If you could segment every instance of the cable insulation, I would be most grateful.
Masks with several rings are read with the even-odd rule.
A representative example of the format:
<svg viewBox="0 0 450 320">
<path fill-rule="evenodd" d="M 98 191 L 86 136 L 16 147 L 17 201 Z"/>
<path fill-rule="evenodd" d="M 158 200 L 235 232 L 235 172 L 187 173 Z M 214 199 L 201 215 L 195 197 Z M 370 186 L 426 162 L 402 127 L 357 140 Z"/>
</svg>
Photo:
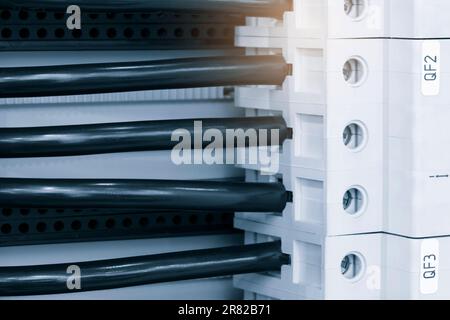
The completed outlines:
<svg viewBox="0 0 450 320">
<path fill-rule="evenodd" d="M 279 271 L 282 265 L 290 263 L 289 257 L 281 252 L 281 242 L 270 242 L 260 244 L 181 252 L 108 260 L 85 262 L 14 267 L 0 267 L 0 296 L 14 296 L 68 293 L 119 288 L 166 282 L 259 272 Z"/>
<path fill-rule="evenodd" d="M 189 119 L 149 121 L 63 126 L 16 128 L 0 128 L 0 158 L 43 157 L 70 156 L 124 152 L 171 150 L 177 145 L 186 143 L 191 149 L 200 148 L 205 148 L 213 142 L 216 148 L 235 147 L 244 146 L 248 147 L 281 145 L 289 136 L 289 130 L 282 117 L 249 117 L 244 118 Z M 207 132 L 214 132 L 214 137 L 220 140 L 205 141 L 202 136 Z M 202 140 L 201 144 L 196 143 L 197 135 Z"/>
<path fill-rule="evenodd" d="M 281 85 L 290 71 L 289 67 L 281 56 L 245 56 L 190 58 L 134 62 L 70 65 L 0 68 L 0 98 L 53 96 L 91 94 L 151 90 L 227 86 L 248 85 Z"/>
<path fill-rule="evenodd" d="M 0 178 L 0 207 L 7 208 L 70 208 L 89 209 L 93 208 L 116 209 L 161 209 L 184 210 L 244 212 L 282 212 L 288 200 L 288 194 L 281 183 L 255 183 L 212 181 L 141 180 L 119 180 L 107 179 L 103 180 L 85 179 L 36 179 Z"/>
</svg>

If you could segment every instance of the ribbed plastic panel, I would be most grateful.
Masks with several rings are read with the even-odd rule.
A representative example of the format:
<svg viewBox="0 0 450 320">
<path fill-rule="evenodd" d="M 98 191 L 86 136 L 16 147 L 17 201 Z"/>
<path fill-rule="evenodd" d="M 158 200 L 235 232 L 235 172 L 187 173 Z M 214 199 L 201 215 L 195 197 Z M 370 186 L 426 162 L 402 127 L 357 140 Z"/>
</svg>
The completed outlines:
<svg viewBox="0 0 450 320">
<path fill-rule="evenodd" d="M 217 100 L 228 99 L 227 89 L 220 87 L 215 88 L 204 88 L 184 89 L 149 91 L 133 92 L 106 94 L 83 95 L 77 96 L 50 97 L 34 98 L 16 98 L 0 99 L 0 103 L 5 105 L 22 104 L 48 104 L 71 103 L 95 103 L 110 102 L 115 100 L 120 101 L 134 102 L 145 101 L 168 101 L 191 100 Z"/>
</svg>

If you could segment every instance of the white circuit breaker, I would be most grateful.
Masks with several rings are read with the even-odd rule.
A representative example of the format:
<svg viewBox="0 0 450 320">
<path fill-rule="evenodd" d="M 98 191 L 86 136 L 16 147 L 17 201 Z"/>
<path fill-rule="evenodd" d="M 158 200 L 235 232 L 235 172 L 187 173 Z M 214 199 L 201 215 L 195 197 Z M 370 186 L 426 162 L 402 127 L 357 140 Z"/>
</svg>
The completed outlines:
<svg viewBox="0 0 450 320">
<path fill-rule="evenodd" d="M 237 29 L 236 44 L 246 49 L 248 55 L 281 54 L 292 67 L 292 73 L 281 87 L 240 87 L 236 93 L 236 106 L 247 108 L 247 114 L 282 114 L 293 131 L 293 140 L 284 144 L 280 156 L 280 169 L 271 176 L 260 174 L 258 168 L 248 166 L 248 181 L 263 181 L 281 179 L 294 198 L 282 215 L 238 214 L 235 220 L 236 227 L 247 231 L 247 242 L 252 243 L 274 238 L 282 240 L 284 251 L 292 255 L 292 265 L 284 268 L 280 274 L 235 276 L 235 285 L 247 291 L 247 298 L 304 299 L 407 299 L 450 298 L 450 287 L 446 286 L 449 275 L 450 227 L 450 155 L 445 146 L 450 143 L 448 128 L 450 117 L 449 101 L 450 67 L 445 57 L 450 56 L 449 0 L 294 0 L 293 11 L 285 14 L 283 20 L 250 18 L 246 25 Z"/>
</svg>

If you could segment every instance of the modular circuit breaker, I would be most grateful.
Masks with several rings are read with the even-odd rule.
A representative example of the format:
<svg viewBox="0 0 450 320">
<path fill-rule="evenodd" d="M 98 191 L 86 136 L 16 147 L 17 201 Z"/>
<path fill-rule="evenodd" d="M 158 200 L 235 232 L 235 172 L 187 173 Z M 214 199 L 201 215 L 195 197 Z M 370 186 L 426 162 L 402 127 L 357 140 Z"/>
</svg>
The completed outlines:
<svg viewBox="0 0 450 320">
<path fill-rule="evenodd" d="M 448 108 L 448 75 L 450 71 L 446 59 L 450 49 L 447 14 L 450 7 L 449 1 L 393 0 L 298 0 L 293 2 L 293 11 L 285 13 L 283 19 L 249 18 L 246 26 L 237 27 L 236 44 L 245 49 L 248 55 L 269 54 L 283 55 L 294 71 L 280 87 L 240 87 L 236 92 L 236 106 L 247 108 L 247 114 L 282 114 L 293 130 L 293 140 L 285 143 L 280 152 L 280 170 L 271 176 L 255 167 L 247 167 L 247 180 L 254 181 L 281 180 L 293 194 L 293 203 L 288 205 L 283 214 L 261 216 L 251 213 L 240 213 L 235 219 L 235 226 L 246 231 L 247 244 L 281 238 L 284 251 L 292 255 L 292 266 L 284 266 L 280 274 L 235 275 L 234 285 L 245 290 L 247 299 L 443 299 L 450 298 L 448 260 L 449 223 L 450 159 L 446 150 L 450 112 Z"/>
</svg>

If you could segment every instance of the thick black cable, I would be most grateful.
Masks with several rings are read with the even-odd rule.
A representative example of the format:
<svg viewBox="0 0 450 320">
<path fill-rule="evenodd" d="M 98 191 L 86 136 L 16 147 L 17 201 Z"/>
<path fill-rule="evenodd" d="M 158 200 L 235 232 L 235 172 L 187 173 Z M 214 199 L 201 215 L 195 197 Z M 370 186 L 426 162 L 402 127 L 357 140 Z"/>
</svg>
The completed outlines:
<svg viewBox="0 0 450 320">
<path fill-rule="evenodd" d="M 281 242 L 270 242 L 270 243 L 171 253 L 109 260 L 60 264 L 11 267 L 0 267 L 0 296 L 13 296 L 36 295 L 66 293 L 119 288 L 166 282 L 223 276 L 239 274 L 280 270 L 281 266 L 290 263 L 289 256 L 281 253 Z"/>
<path fill-rule="evenodd" d="M 236 141 L 245 142 L 244 146 L 265 146 L 280 145 L 290 137 L 290 131 L 282 117 L 250 117 L 246 118 L 187 119 L 177 120 L 143 121 L 137 122 L 63 126 L 20 128 L 0 128 L 0 158 L 40 157 L 71 156 L 124 152 L 164 150 L 171 150 L 184 139 L 190 139 L 192 149 L 208 146 L 212 141 L 203 141 L 197 147 L 194 137 L 199 134 L 202 139 L 204 133 L 211 129 L 221 134 L 223 147 L 235 145 Z M 182 128 L 182 136 L 172 140 L 172 135 Z M 278 136 L 272 141 L 273 129 Z M 227 129 L 228 130 L 230 139 L 227 139 Z"/>
<path fill-rule="evenodd" d="M 1 178 L 0 183 L 0 207 L 11 208 L 104 208 L 118 209 L 120 208 L 151 209 L 196 210 L 207 211 L 282 212 L 288 200 L 288 195 L 283 185 L 279 183 L 256 183 L 209 181 L 142 180 L 138 180 L 48 179 L 35 179 Z"/>
<path fill-rule="evenodd" d="M 48 66 L 0 68 L 0 98 L 73 95 L 150 90 L 223 86 L 244 85 L 281 85 L 288 74 L 290 69 L 281 56 L 246 56 L 191 58 L 136 62 Z"/>
<path fill-rule="evenodd" d="M 213 14 L 217 13 L 228 14 L 236 14 L 250 16 L 263 16 L 280 18 L 285 11 L 291 10 L 292 0 L 163 0 L 64 0 L 0 0 L 0 7 L 17 8 L 32 8 L 52 10 L 66 10 L 69 5 L 76 5 L 80 6 L 81 10 L 108 12 L 114 12 L 116 11 L 123 12 L 162 11 L 185 12 L 204 12 Z"/>
</svg>

